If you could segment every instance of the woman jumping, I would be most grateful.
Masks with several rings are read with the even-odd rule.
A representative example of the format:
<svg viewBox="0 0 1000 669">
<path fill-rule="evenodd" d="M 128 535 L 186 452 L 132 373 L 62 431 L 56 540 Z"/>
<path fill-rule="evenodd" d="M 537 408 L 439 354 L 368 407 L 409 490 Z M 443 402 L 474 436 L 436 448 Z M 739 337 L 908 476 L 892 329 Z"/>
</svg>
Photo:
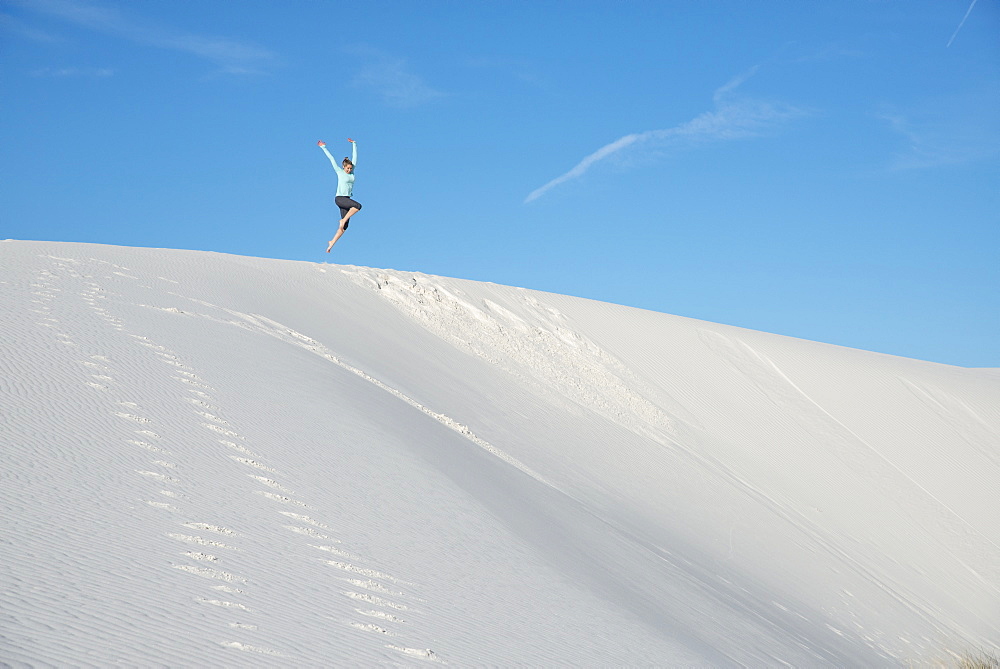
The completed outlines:
<svg viewBox="0 0 1000 669">
<path fill-rule="evenodd" d="M 354 168 L 357 158 L 357 149 L 356 142 L 349 137 L 348 141 L 352 143 L 352 159 L 344 157 L 341 168 L 326 148 L 325 142 L 321 141 L 317 143 L 329 159 L 337 173 L 338 185 L 335 201 L 341 212 L 341 218 L 339 222 L 339 227 L 333 239 L 329 241 L 327 250 L 328 254 L 334 245 L 347 229 L 349 219 L 361 209 L 362 205 L 351 198 L 355 179 Z"/>
</svg>

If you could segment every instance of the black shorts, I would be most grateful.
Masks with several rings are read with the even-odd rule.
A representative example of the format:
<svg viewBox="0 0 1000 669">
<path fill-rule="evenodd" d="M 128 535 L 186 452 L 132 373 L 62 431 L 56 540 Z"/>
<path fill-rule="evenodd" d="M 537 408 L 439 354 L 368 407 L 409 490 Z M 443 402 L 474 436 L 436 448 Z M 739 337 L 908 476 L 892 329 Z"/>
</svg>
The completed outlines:
<svg viewBox="0 0 1000 669">
<path fill-rule="evenodd" d="M 335 201 L 341 212 L 341 218 L 343 218 L 347 213 L 349 209 L 354 208 L 358 210 L 362 208 L 361 204 L 347 196 L 336 196 Z"/>
</svg>

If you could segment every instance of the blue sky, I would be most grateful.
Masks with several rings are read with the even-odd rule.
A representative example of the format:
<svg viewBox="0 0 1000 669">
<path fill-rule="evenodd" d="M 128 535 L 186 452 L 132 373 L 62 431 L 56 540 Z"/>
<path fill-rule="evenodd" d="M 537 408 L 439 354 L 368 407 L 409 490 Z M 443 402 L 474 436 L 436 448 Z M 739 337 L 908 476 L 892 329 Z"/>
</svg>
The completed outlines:
<svg viewBox="0 0 1000 669">
<path fill-rule="evenodd" d="M 210 250 L 256 256 L 411 270 L 557 292 L 853 347 L 965 366 L 1000 367 L 1000 2 L 994 0 L 555 2 L 425 2 L 8 0 L 0 5 L 0 237 Z M 323 252 L 335 229 L 335 174 L 315 143 L 322 138 L 336 156 L 349 155 L 348 136 L 359 142 L 355 196 L 365 207 L 330 255 Z"/>
</svg>

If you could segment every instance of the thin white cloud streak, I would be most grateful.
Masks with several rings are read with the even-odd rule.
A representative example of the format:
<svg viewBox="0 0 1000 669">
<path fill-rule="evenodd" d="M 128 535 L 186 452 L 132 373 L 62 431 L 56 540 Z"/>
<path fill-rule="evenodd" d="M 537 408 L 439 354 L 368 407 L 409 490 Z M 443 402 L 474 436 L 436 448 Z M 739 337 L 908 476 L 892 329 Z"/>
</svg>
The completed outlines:
<svg viewBox="0 0 1000 669">
<path fill-rule="evenodd" d="M 757 73 L 759 66 L 754 66 L 746 72 L 736 77 L 717 89 L 713 94 L 713 100 L 717 105 L 724 102 L 726 97 L 737 88 Z"/>
<path fill-rule="evenodd" d="M 787 105 L 750 99 L 735 99 L 732 92 L 757 72 L 756 67 L 735 78 L 715 91 L 712 97 L 717 109 L 702 114 L 683 124 L 670 128 L 626 135 L 604 146 L 587 156 L 569 171 L 534 190 L 524 199 L 525 204 L 534 201 L 556 186 L 582 176 L 594 165 L 620 153 L 626 149 L 644 144 L 659 146 L 672 143 L 694 144 L 703 142 L 726 141 L 761 135 L 768 128 L 803 114 L 802 110 Z"/>
<path fill-rule="evenodd" d="M 970 14 L 973 8 L 976 4 L 978 0 L 972 0 L 972 1 L 963 18 L 953 34 L 947 43 L 946 48 L 950 47 L 957 35 L 964 25 Z"/>
<path fill-rule="evenodd" d="M 568 172 L 552 180 L 529 194 L 524 202 L 528 203 L 540 197 L 549 190 L 565 182 L 579 177 L 589 170 L 591 166 L 635 143 L 647 139 L 650 133 L 627 135 L 599 149 L 586 157 Z"/>
<path fill-rule="evenodd" d="M 95 31 L 120 37 L 138 44 L 186 53 L 214 63 L 222 72 L 232 74 L 263 74 L 274 61 L 273 53 L 259 47 L 229 38 L 183 33 L 161 26 L 143 23 L 125 17 L 116 10 L 70 0 L 32 0 L 18 3 L 26 9 L 40 12 Z"/>
</svg>

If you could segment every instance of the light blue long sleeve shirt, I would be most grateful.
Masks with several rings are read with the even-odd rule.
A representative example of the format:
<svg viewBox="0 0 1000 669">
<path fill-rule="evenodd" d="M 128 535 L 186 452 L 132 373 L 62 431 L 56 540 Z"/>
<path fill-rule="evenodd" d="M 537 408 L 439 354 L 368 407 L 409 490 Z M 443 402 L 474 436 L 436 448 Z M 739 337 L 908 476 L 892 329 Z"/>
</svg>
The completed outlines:
<svg viewBox="0 0 1000 669">
<path fill-rule="evenodd" d="M 338 180 L 337 196 L 345 196 L 349 197 L 352 195 L 355 176 L 353 173 L 347 173 L 334 157 L 330 153 L 325 146 L 320 147 L 329 159 L 337 174 Z M 352 141 L 352 162 L 356 167 L 357 161 L 357 143 Z"/>
</svg>

